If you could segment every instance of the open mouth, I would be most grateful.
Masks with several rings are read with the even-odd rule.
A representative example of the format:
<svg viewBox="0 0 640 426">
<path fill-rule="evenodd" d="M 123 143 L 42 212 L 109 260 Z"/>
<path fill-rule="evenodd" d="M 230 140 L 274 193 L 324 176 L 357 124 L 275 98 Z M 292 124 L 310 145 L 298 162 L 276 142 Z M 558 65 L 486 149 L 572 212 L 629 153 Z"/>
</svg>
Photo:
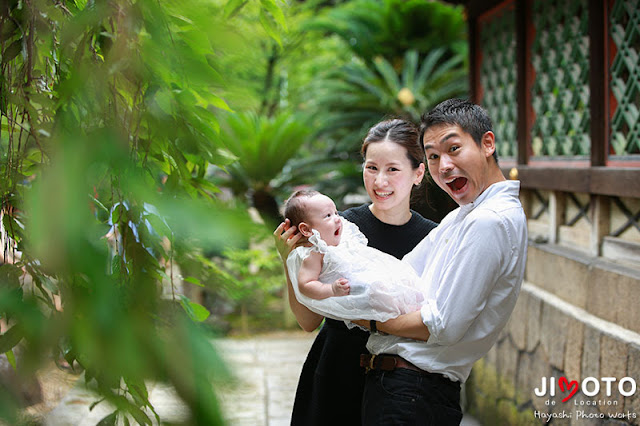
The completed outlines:
<svg viewBox="0 0 640 426">
<path fill-rule="evenodd" d="M 335 236 L 339 236 L 341 231 L 341 228 L 337 228 L 335 232 L 334 233 Z"/>
<path fill-rule="evenodd" d="M 446 183 L 451 189 L 454 193 L 458 192 L 463 188 L 464 188 L 467 183 L 468 179 L 463 177 L 458 177 L 460 178 L 456 178 L 452 181 Z"/>
<path fill-rule="evenodd" d="M 381 191 L 374 191 L 375 195 L 380 198 L 386 198 L 390 197 L 393 193 L 392 191 L 383 192 Z"/>
</svg>

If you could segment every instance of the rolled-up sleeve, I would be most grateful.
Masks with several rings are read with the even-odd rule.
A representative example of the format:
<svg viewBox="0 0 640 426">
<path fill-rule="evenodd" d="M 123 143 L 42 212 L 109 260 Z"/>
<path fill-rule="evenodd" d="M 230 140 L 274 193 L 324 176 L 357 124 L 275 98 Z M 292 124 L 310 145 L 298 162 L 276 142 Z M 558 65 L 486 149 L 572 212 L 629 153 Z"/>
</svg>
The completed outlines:
<svg viewBox="0 0 640 426">
<path fill-rule="evenodd" d="M 487 211 L 466 222 L 458 237 L 453 239 L 456 243 L 455 247 L 448 247 L 447 262 L 439 267 L 431 277 L 430 290 L 421 309 L 422 320 L 431 333 L 428 343 L 443 345 L 452 345 L 461 340 L 479 315 L 483 312 L 494 285 L 505 269 L 505 263 L 509 261 L 514 247 L 508 227 L 499 214 L 491 211 Z M 486 331 L 474 329 L 474 333 L 491 333 L 493 328 L 490 320 Z M 490 311 L 484 315 L 491 315 Z"/>
</svg>

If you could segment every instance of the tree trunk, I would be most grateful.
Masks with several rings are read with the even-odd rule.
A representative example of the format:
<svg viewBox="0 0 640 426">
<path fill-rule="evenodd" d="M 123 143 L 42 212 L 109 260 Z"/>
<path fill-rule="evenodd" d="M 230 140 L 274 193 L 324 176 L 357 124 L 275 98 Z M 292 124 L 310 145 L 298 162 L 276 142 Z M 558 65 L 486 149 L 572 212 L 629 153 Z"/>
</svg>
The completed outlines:
<svg viewBox="0 0 640 426">
<path fill-rule="evenodd" d="M 246 303 L 242 303 L 241 306 L 241 328 L 243 335 L 248 335 L 249 333 L 248 311 L 247 308 Z"/>
<path fill-rule="evenodd" d="M 253 192 L 252 197 L 253 205 L 260 214 L 261 217 L 264 221 L 266 226 L 270 229 L 275 229 L 282 220 L 278 204 L 273 194 L 266 189 L 261 189 Z"/>
</svg>

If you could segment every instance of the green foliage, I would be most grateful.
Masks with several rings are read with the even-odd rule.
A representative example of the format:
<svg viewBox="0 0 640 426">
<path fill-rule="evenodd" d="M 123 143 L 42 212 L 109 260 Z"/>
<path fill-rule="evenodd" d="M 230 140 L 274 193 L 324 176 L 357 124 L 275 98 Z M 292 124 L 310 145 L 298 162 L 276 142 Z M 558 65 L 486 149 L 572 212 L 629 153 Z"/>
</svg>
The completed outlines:
<svg viewBox="0 0 640 426">
<path fill-rule="evenodd" d="M 282 275 L 282 265 L 277 253 L 273 250 L 265 250 L 264 248 L 238 249 L 231 248 L 224 251 L 222 262 L 222 268 L 226 273 L 226 279 L 225 288 L 229 296 L 234 300 L 242 302 L 250 298 L 252 294 L 258 291 L 270 292 L 282 287 L 283 276 Z"/>
<path fill-rule="evenodd" d="M 229 111 L 220 65 L 229 39 L 235 37 L 223 23 L 224 4 L 202 0 L 171 2 L 117 0 L 102 2 L 34 0 L 4 2 L 0 8 L 0 186 L 5 264 L 0 267 L 0 320 L 10 327 L 0 338 L 2 352 L 11 353 L 16 344 L 25 343 L 21 361 L 16 364 L 26 376 L 37 369 L 45 355 L 59 349 L 70 363 L 77 362 L 86 370 L 86 379 L 115 410 L 100 423 L 109 425 L 126 418 L 145 425 L 160 420 L 149 404 L 145 381 L 154 380 L 168 381 L 191 410 L 190 424 L 220 424 L 222 420 L 212 382 L 227 375 L 203 328 L 195 325 L 207 316 L 206 308 L 180 296 L 178 303 L 161 298 L 167 264 L 203 247 L 218 249 L 244 243 L 251 228 L 247 212 L 235 211 L 216 198 L 219 189 L 205 177 L 210 166 L 225 167 L 235 159 L 219 137 L 218 111 Z M 259 6 L 268 34 L 287 25 L 277 0 L 261 0 Z M 14 420 L 16 406 L 4 391 L 0 396 L 0 419 Z"/>
<path fill-rule="evenodd" d="M 324 155 L 333 167 L 333 171 L 325 175 L 316 186 L 338 200 L 347 192 L 354 192 L 361 188 L 361 178 L 359 148 L 368 129 L 381 120 L 399 116 L 418 123 L 421 114 L 447 98 L 467 95 L 466 33 L 461 8 L 424 0 L 401 1 L 397 0 L 353 0 L 310 19 L 303 27 L 310 31 L 321 31 L 326 35 L 337 36 L 352 53 L 351 60 L 324 69 L 307 87 L 308 96 L 303 108 L 314 111 L 313 139 L 321 142 Z M 327 177 L 331 183 L 324 183 Z"/>
<path fill-rule="evenodd" d="M 251 197 L 253 205 L 271 228 L 281 219 L 271 183 L 282 171 L 285 166 L 307 140 L 310 132 L 303 120 L 296 115 L 281 111 L 274 117 L 268 117 L 251 112 L 240 112 L 233 114 L 220 114 L 222 144 L 238 159 L 226 167 L 230 179 L 226 179 L 226 185 L 230 186 L 236 195 L 242 197 L 247 196 Z"/>
<path fill-rule="evenodd" d="M 339 36 L 359 58 L 370 64 L 380 55 L 396 67 L 400 64 L 406 51 L 415 49 L 421 57 L 436 47 L 443 47 L 448 49 L 447 55 L 466 53 L 465 30 L 465 23 L 462 17 L 462 6 L 454 7 L 439 2 L 424 0 L 352 0 L 339 7 L 328 9 L 327 13 L 309 22 L 306 28 L 310 30 L 317 30 Z"/>
<path fill-rule="evenodd" d="M 246 335 L 250 332 L 249 314 L 264 314 L 267 310 L 266 302 L 270 295 L 277 294 L 283 289 L 284 278 L 280 258 L 270 245 L 270 241 L 264 240 L 256 246 L 255 242 L 250 249 L 227 249 L 220 260 L 221 268 L 225 273 L 226 279 L 222 285 L 228 297 L 232 299 L 240 311 L 240 326 L 242 333 Z M 283 301 L 280 293 L 279 301 Z M 267 250 L 265 243 L 269 244 Z"/>
<path fill-rule="evenodd" d="M 467 87 L 465 70 L 461 67 L 462 59 L 459 55 L 442 62 L 444 53 L 443 48 L 431 51 L 422 62 L 418 62 L 418 53 L 412 49 L 406 52 L 401 70 L 398 74 L 389 62 L 381 57 L 376 58 L 371 69 L 361 62 L 354 62 L 328 74 L 328 78 L 320 83 L 316 91 L 319 95 L 316 100 L 318 108 L 327 112 L 323 117 L 324 124 L 321 134 L 336 137 L 339 143 L 331 147 L 337 151 L 356 151 L 368 128 L 383 118 L 390 116 L 399 116 L 418 122 L 422 113 L 444 99 L 464 94 Z"/>
<path fill-rule="evenodd" d="M 191 282 L 215 292 L 217 305 L 222 304 L 226 305 L 225 320 L 229 321 L 232 315 L 240 314 L 241 332 L 247 335 L 250 331 L 250 316 L 263 317 L 268 316 L 268 311 L 273 310 L 271 306 L 273 299 L 277 302 L 277 310 L 280 314 L 283 306 L 282 299 L 282 294 L 284 279 L 281 260 L 272 246 L 271 237 L 264 228 L 258 228 L 247 248 L 229 247 L 211 258 L 201 258 L 197 264 L 190 262 L 184 262 L 189 270 L 194 267 L 201 268 L 197 273 L 203 280 L 187 279 Z"/>
<path fill-rule="evenodd" d="M 257 189 L 268 186 L 271 180 L 279 174 L 289 159 L 293 157 L 307 139 L 309 130 L 300 119 L 290 113 L 282 113 L 273 118 L 263 117 L 251 112 L 245 112 L 234 114 L 228 114 L 224 117 L 221 134 L 221 139 L 226 148 L 237 157 L 237 161 L 231 164 L 227 168 L 236 181 L 244 186 L 245 191 L 250 188 Z"/>
</svg>

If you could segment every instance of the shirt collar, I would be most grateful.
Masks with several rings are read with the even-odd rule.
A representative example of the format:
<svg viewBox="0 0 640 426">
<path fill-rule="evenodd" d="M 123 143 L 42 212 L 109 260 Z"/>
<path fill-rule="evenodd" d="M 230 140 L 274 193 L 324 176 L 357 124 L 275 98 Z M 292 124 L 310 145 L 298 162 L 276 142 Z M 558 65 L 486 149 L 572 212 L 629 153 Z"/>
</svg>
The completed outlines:
<svg viewBox="0 0 640 426">
<path fill-rule="evenodd" d="M 460 214 L 466 215 L 472 211 L 475 207 L 479 205 L 485 200 L 501 193 L 508 196 L 519 197 L 520 181 L 516 180 L 506 180 L 494 183 L 487 188 L 472 202 L 460 207 Z"/>
</svg>

